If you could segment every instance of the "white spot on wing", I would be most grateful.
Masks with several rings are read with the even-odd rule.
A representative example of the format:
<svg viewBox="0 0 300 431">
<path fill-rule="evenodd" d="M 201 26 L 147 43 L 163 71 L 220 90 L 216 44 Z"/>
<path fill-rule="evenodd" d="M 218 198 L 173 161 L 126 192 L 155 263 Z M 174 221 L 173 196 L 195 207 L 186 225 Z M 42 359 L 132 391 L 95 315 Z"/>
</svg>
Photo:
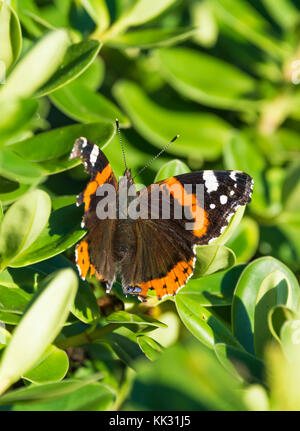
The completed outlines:
<svg viewBox="0 0 300 431">
<path fill-rule="evenodd" d="M 205 180 L 205 185 L 207 189 L 207 192 L 210 193 L 213 191 L 217 191 L 218 187 L 218 182 L 216 177 L 213 171 L 211 170 L 206 170 L 208 171 L 204 171 L 203 176 L 204 182 Z"/>
<path fill-rule="evenodd" d="M 90 155 L 90 164 L 91 162 L 92 166 L 94 166 L 97 160 L 99 153 L 99 148 L 95 145 L 94 144 L 92 151 Z"/>
<path fill-rule="evenodd" d="M 223 205 L 227 203 L 228 197 L 225 195 L 221 195 L 220 198 L 220 203 Z"/>
<path fill-rule="evenodd" d="M 214 204 L 210 204 L 210 208 L 213 209 L 217 206 Z"/>
</svg>

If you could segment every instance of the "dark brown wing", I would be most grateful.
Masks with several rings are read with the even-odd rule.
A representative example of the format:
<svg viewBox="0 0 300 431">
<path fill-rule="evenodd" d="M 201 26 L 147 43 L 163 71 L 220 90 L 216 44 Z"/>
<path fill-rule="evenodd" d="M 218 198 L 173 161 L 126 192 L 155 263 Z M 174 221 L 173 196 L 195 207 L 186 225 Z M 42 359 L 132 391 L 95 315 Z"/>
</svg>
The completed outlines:
<svg viewBox="0 0 300 431">
<path fill-rule="evenodd" d="M 106 219 L 100 219 L 97 215 L 97 205 L 106 197 L 99 194 L 99 189 L 108 184 L 112 186 L 117 194 L 117 182 L 110 165 L 106 157 L 99 147 L 91 143 L 85 138 L 78 138 L 75 143 L 70 158 L 82 158 L 86 171 L 91 174 L 91 179 L 86 188 L 77 198 L 77 205 L 84 204 L 85 213 L 83 218 L 82 227 L 88 228 L 88 233 L 84 239 L 76 246 L 76 261 L 81 277 L 85 278 L 88 274 L 93 275 L 107 283 L 109 290 L 115 278 L 116 269 L 113 254 L 113 239 L 116 226 L 116 220 L 108 218 Z"/>
</svg>

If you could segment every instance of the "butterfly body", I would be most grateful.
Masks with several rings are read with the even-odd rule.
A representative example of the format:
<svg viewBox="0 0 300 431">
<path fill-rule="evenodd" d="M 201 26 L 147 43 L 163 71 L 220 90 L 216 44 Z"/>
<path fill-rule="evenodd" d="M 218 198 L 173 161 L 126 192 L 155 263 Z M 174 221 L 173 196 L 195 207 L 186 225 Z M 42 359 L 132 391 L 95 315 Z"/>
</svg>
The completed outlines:
<svg viewBox="0 0 300 431">
<path fill-rule="evenodd" d="M 149 289 L 154 289 L 159 299 L 167 295 L 175 295 L 180 288 L 184 286 L 193 273 L 195 264 L 195 246 L 209 244 L 223 232 L 237 208 L 250 202 L 253 183 L 252 178 L 244 172 L 236 171 L 199 171 L 172 177 L 146 187 L 137 192 L 131 171 L 127 168 L 118 183 L 104 153 L 85 138 L 78 138 L 75 143 L 70 158 L 81 158 L 91 179 L 86 188 L 77 198 L 77 204 L 83 204 L 85 211 L 82 224 L 88 231 L 87 235 L 76 247 L 76 262 L 81 276 L 94 275 L 106 284 L 107 292 L 111 289 L 117 274 L 121 275 L 122 285 L 124 293 L 138 295 L 139 299 L 146 300 Z M 110 192 L 105 195 L 104 190 Z"/>
</svg>

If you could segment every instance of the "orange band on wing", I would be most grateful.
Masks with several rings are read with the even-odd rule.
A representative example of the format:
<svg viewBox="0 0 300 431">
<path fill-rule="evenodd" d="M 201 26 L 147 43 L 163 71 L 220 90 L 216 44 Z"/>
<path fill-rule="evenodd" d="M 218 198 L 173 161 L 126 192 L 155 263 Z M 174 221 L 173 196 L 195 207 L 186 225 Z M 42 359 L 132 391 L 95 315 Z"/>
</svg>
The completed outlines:
<svg viewBox="0 0 300 431">
<path fill-rule="evenodd" d="M 163 182 L 168 186 L 170 194 L 178 201 L 180 205 L 185 206 L 189 208 L 192 214 L 194 219 L 193 234 L 199 238 L 200 238 L 206 234 L 209 225 L 209 221 L 207 213 L 198 203 L 195 194 L 191 193 L 187 193 L 184 187 L 175 177 L 171 177 Z"/>
<path fill-rule="evenodd" d="M 99 280 L 103 279 L 103 278 L 96 270 L 93 264 L 91 264 L 89 255 L 88 250 L 88 245 L 87 241 L 83 240 L 76 247 L 76 263 L 80 273 L 80 275 L 84 280 L 90 271 L 90 276 L 94 275 L 95 274 Z"/>
<path fill-rule="evenodd" d="M 155 279 L 135 285 L 141 288 L 141 291 L 138 295 L 140 299 L 144 299 L 147 297 L 147 293 L 148 289 L 154 289 L 159 300 L 166 295 L 175 295 L 179 288 L 183 287 L 193 272 L 194 266 L 194 257 L 188 261 L 181 261 L 176 264 L 164 277 Z"/>
<path fill-rule="evenodd" d="M 111 166 L 108 164 L 102 171 L 97 173 L 95 180 L 91 181 L 87 186 L 84 192 L 84 196 L 83 200 L 85 205 L 85 211 L 89 210 L 91 200 L 91 196 L 95 194 L 97 190 L 98 187 L 106 183 L 111 178 L 113 173 L 112 172 Z"/>
</svg>

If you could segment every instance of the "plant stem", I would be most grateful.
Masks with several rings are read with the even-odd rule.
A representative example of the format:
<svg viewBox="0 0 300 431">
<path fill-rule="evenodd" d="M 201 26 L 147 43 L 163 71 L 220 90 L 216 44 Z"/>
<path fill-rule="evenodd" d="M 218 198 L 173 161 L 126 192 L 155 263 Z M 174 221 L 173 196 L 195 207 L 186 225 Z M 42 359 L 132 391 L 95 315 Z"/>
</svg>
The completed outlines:
<svg viewBox="0 0 300 431">
<path fill-rule="evenodd" d="M 102 338 L 106 335 L 112 332 L 121 326 L 121 324 L 111 323 L 103 327 L 94 329 L 91 333 L 89 330 L 83 332 L 79 334 L 65 339 L 59 340 L 54 344 L 61 349 L 66 349 L 71 347 L 75 347 L 91 343 L 96 340 Z"/>
</svg>

